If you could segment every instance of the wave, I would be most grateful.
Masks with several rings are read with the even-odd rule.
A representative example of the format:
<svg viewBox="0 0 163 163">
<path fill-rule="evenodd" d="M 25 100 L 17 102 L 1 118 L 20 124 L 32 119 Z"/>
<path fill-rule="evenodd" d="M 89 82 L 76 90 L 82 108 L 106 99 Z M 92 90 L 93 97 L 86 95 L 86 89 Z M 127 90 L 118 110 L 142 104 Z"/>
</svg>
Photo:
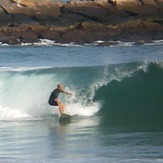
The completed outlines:
<svg viewBox="0 0 163 163">
<path fill-rule="evenodd" d="M 163 113 L 163 103 L 162 99 L 163 95 L 163 63 L 157 63 L 149 62 L 151 63 L 132 62 L 134 63 L 117 64 L 101 66 L 83 67 L 53 68 L 55 67 L 21 68 L 0 68 L 0 120 L 29 119 L 45 118 L 44 115 L 59 114 L 59 110 L 48 105 L 48 99 L 51 92 L 57 85 L 59 83 L 63 83 L 66 89 L 73 92 L 73 96 L 60 95 L 61 101 L 65 102 L 65 111 L 71 115 L 86 116 L 92 116 L 96 115 L 101 117 L 101 125 L 123 125 L 152 126 L 152 125 L 161 128 Z"/>
<path fill-rule="evenodd" d="M 94 100 L 97 101 L 101 101 L 102 107 L 99 113 L 103 115 L 102 121 L 102 125 L 111 125 L 122 126 L 135 127 L 139 129 L 147 129 L 162 130 L 163 118 L 162 120 L 163 114 L 163 99 L 162 101 L 163 93 L 163 73 L 162 64 L 151 63 L 146 67 L 146 71 L 142 70 L 138 71 L 131 76 L 127 77 L 120 81 L 115 80 L 106 85 L 101 87 L 96 93 Z"/>
</svg>

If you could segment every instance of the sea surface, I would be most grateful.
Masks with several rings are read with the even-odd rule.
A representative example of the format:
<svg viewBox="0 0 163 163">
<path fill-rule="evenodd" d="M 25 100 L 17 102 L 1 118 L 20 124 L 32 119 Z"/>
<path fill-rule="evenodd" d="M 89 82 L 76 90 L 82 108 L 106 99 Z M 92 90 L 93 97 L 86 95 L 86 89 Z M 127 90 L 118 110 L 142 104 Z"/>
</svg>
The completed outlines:
<svg viewBox="0 0 163 163">
<path fill-rule="evenodd" d="M 153 43 L 137 46 L 131 43 L 127 43 L 119 42 L 119 44 L 111 47 L 105 47 L 94 45 L 85 45 L 81 46 L 73 44 L 56 44 L 48 40 L 40 40 L 40 42 L 33 44 L 23 44 L 18 46 L 0 45 L 0 162 L 11 162 L 15 163 L 24 162 L 31 163 L 35 162 L 42 163 L 50 163 L 54 162 L 65 163 L 73 162 L 78 163 L 88 162 L 93 163 L 156 163 L 163 162 L 163 40 L 157 41 Z M 60 94 L 59 98 L 65 105 L 65 113 L 72 115 L 71 123 L 63 124 L 58 123 L 60 115 L 57 107 L 48 106 L 48 99 L 52 90 L 56 88 L 58 83 L 62 83 L 65 89 L 73 93 L 72 96 Z"/>
</svg>

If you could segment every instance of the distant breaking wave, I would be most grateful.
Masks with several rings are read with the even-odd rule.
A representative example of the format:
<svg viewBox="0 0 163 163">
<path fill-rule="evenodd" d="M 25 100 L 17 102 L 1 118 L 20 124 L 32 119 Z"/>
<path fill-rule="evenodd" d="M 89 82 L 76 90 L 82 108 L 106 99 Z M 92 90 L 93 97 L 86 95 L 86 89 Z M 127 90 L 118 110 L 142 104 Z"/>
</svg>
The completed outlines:
<svg viewBox="0 0 163 163">
<path fill-rule="evenodd" d="M 41 39 L 37 42 L 33 43 L 21 43 L 15 46 L 67 46 L 65 47 L 70 46 L 78 46 L 76 47 L 81 46 L 100 46 L 98 45 L 106 46 L 104 45 L 103 45 L 104 41 L 98 40 L 100 41 L 96 41 L 93 43 L 89 43 L 91 44 L 85 43 L 84 45 L 80 45 L 73 42 L 67 43 L 58 43 L 54 41 L 46 39 Z M 117 47 L 122 46 L 126 47 L 131 46 L 136 46 L 135 42 L 130 42 L 114 41 L 110 41 L 109 40 L 110 44 L 111 45 L 107 44 L 111 47 Z M 163 45 L 163 40 L 153 40 L 153 42 L 149 43 L 142 43 L 143 46 L 154 45 Z M 0 46 L 10 46 L 9 44 L 4 43 L 0 42 Z M 12 46 L 14 45 L 10 45 Z"/>
</svg>

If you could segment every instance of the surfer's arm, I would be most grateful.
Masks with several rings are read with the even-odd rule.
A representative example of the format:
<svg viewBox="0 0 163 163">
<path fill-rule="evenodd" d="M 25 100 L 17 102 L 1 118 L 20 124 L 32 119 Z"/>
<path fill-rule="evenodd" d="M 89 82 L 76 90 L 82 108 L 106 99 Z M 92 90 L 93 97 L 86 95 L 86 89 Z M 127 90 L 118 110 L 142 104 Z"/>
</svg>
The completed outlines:
<svg viewBox="0 0 163 163">
<path fill-rule="evenodd" d="M 63 93 L 70 95 L 72 95 L 72 93 L 67 91 L 63 90 Z"/>
</svg>

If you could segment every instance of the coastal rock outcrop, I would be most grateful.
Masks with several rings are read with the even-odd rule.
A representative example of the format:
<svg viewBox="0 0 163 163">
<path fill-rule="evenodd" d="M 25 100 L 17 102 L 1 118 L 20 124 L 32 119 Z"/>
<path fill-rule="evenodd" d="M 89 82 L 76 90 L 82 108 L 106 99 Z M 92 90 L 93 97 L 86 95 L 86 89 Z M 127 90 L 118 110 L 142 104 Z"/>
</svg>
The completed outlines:
<svg viewBox="0 0 163 163">
<path fill-rule="evenodd" d="M 54 0 L 6 0 L 0 0 L 0 42 L 12 44 L 18 44 L 28 42 L 34 42 L 40 39 L 50 39 L 62 43 L 74 42 L 79 44 L 90 43 L 99 40 L 107 42 L 102 45 L 109 45 L 108 41 L 116 41 L 120 40 L 125 41 L 134 41 L 137 43 L 149 42 L 155 39 L 163 39 L 163 0 L 90 0 L 71 0 L 66 3 Z"/>
<path fill-rule="evenodd" d="M 115 0 L 116 4 L 116 8 L 117 7 L 121 9 L 134 12 L 139 14 L 143 14 L 141 16 L 150 15 L 151 16 L 156 16 L 154 15 L 162 17 L 163 15 L 162 16 L 163 6 L 163 0 Z"/>
</svg>

